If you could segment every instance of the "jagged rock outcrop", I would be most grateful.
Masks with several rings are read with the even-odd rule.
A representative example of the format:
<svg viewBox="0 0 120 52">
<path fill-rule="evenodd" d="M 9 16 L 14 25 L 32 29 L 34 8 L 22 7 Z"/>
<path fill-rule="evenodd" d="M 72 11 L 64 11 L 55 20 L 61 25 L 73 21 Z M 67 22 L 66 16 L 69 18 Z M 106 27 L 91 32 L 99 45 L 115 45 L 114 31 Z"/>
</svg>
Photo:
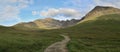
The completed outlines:
<svg viewBox="0 0 120 52">
<path fill-rule="evenodd" d="M 25 28 L 30 29 L 54 29 L 63 28 L 67 27 L 72 26 L 79 22 L 80 20 L 73 19 L 71 20 L 61 21 L 54 19 L 50 18 L 47 18 L 43 19 L 39 19 L 32 22 L 25 23 L 21 23 L 17 24 L 14 26 L 12 26 L 16 28 L 20 28 L 27 29 Z"/>
<path fill-rule="evenodd" d="M 81 19 L 82 21 L 80 22 L 88 21 L 89 20 L 93 20 L 98 19 L 96 18 L 103 15 L 116 14 L 120 14 L 120 9 L 112 7 L 104 6 L 96 6 L 93 10 L 89 12 L 86 16 Z"/>
</svg>

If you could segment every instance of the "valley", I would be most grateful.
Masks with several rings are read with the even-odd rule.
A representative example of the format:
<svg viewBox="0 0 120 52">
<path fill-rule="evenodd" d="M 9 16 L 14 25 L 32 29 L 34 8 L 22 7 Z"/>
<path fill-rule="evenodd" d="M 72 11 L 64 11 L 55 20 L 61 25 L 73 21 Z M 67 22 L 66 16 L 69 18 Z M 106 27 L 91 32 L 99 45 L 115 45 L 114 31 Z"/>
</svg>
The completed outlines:
<svg viewBox="0 0 120 52">
<path fill-rule="evenodd" d="M 32 22 L 30 23 L 31 24 L 27 23 L 27 26 L 25 22 L 25 26 L 20 24 L 20 25 L 18 24 L 15 28 L 14 26 L 10 27 L 8 27 L 0 26 L 0 52 L 48 52 L 50 51 L 45 51 L 47 48 L 50 49 L 55 47 L 52 47 L 57 45 L 54 44 L 58 44 L 58 41 L 61 44 L 57 46 L 64 46 L 62 47 L 66 49 L 67 49 L 68 52 L 120 52 L 120 9 L 118 9 L 111 7 L 106 7 L 98 6 L 96 7 L 80 20 L 72 24 L 70 23 L 72 25 L 62 28 L 52 28 L 55 26 L 51 26 L 50 29 L 44 27 L 45 29 L 38 28 L 38 26 Z M 40 22 L 37 21 L 37 24 L 40 24 L 39 27 L 41 26 Z M 52 24 L 50 23 L 49 22 L 46 26 L 50 26 L 48 24 Z M 65 45 L 63 44 L 61 43 L 65 43 Z M 64 52 L 66 51 L 62 51 L 60 52 Z M 53 51 L 51 52 L 56 52 L 54 51 Z M 29 27 L 28 29 L 26 28 Z M 65 36 L 60 36 L 63 35 Z M 55 24 L 56 26 L 56 23 Z M 50 48 L 49 47 L 50 45 Z"/>
</svg>

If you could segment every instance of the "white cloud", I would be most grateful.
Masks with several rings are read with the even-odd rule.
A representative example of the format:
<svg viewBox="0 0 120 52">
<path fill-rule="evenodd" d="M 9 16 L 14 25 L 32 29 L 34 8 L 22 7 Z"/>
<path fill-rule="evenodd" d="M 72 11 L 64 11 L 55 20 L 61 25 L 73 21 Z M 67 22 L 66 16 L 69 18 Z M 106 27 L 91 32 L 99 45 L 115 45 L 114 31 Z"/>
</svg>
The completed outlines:
<svg viewBox="0 0 120 52">
<path fill-rule="evenodd" d="M 32 15 L 36 15 L 40 13 L 37 11 L 32 11 Z"/>
<path fill-rule="evenodd" d="M 84 16 L 85 15 L 94 8 L 94 7 L 99 5 L 100 6 L 114 6 L 112 7 L 120 8 L 120 0 L 69 0 L 69 1 L 64 3 L 65 6 L 68 6 L 72 8 L 74 8 L 80 11 L 81 15 Z M 72 5 L 70 6 L 68 5 Z"/>
<path fill-rule="evenodd" d="M 68 18 L 76 18 L 80 17 L 80 12 L 76 11 L 78 10 L 67 8 L 61 8 L 57 9 L 53 8 L 51 8 L 46 11 L 41 11 L 40 14 L 41 16 L 46 17 L 51 17 L 56 18 L 61 16 L 63 19 L 63 17 Z"/>
<path fill-rule="evenodd" d="M 45 17 L 52 17 L 58 14 L 59 12 L 59 10 L 57 9 L 51 8 L 46 11 L 39 12 L 41 13 L 39 14 Z"/>
<path fill-rule="evenodd" d="M 74 18 L 68 18 L 64 16 L 57 16 L 59 17 L 55 17 L 55 19 L 60 20 L 70 20 Z"/>
<path fill-rule="evenodd" d="M 105 6 L 111 6 L 115 7 L 120 8 L 120 0 L 94 0 L 96 3 L 96 5 Z"/>
<path fill-rule="evenodd" d="M 80 10 L 81 16 L 82 18 L 84 16 L 96 6 L 94 2 L 92 1 L 94 0 L 69 0 L 68 2 L 64 2 L 65 7 L 66 6 L 69 6 L 70 7 L 78 10 L 79 12 Z M 70 6 L 70 5 L 71 5 L 72 6 Z"/>
<path fill-rule="evenodd" d="M 0 22 L 2 22 L 11 21 L 15 20 L 19 22 L 20 20 L 19 13 L 20 15 L 21 9 L 25 8 L 29 6 L 29 4 L 32 4 L 33 2 L 33 0 L 0 0 Z M 10 22 L 8 22 L 8 23 L 9 23 Z"/>
<path fill-rule="evenodd" d="M 19 9 L 18 9 L 15 7 L 10 6 L 6 6 L 0 13 L 0 23 L 2 21 L 6 21 L 16 19 L 18 19 Z"/>
<path fill-rule="evenodd" d="M 33 0 L 17 0 L 18 4 L 19 3 L 18 7 L 20 8 L 24 8 L 30 6 L 28 5 L 33 3 Z"/>
</svg>

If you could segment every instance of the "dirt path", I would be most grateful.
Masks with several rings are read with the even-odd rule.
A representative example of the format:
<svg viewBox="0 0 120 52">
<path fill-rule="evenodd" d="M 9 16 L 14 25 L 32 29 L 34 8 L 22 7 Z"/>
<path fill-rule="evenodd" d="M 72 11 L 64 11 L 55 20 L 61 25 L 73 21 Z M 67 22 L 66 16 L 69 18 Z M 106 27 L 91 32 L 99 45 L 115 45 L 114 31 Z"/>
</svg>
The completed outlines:
<svg viewBox="0 0 120 52">
<path fill-rule="evenodd" d="M 65 39 L 59 42 L 57 42 L 51 45 L 47 48 L 46 48 L 44 52 L 68 52 L 67 48 L 66 47 L 67 43 L 71 40 L 70 39 L 68 36 L 62 35 L 60 36 L 63 36 Z"/>
</svg>

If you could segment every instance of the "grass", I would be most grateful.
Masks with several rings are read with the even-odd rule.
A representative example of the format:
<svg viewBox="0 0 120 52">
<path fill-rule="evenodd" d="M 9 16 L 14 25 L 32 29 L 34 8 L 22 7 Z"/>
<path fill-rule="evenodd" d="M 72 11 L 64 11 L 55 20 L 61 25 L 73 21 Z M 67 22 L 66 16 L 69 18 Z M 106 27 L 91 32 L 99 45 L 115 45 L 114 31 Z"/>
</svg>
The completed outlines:
<svg viewBox="0 0 120 52">
<path fill-rule="evenodd" d="M 98 17 L 98 20 L 84 22 L 73 27 L 68 28 L 64 29 L 64 32 L 68 32 L 70 37 L 72 38 L 72 39 L 68 45 L 69 52 L 120 52 L 120 15 L 116 14 L 111 14 L 113 15 L 107 15 Z"/>
<path fill-rule="evenodd" d="M 63 40 L 62 39 L 61 35 L 60 37 L 59 34 L 55 34 L 54 32 L 47 30 L 43 31 L 45 30 L 33 31 L 29 31 L 19 30 L 12 28 L 4 27 L 0 27 L 0 52 L 43 52 L 46 47 L 57 41 Z"/>
<path fill-rule="evenodd" d="M 12 28 L 4 27 L 0 26 L 0 52 L 43 52 L 45 48 L 55 42 L 62 40 L 63 38 L 60 36 L 58 35 L 62 34 L 70 36 L 71 40 L 67 46 L 69 51 L 70 52 L 120 52 L 120 15 L 116 14 L 110 14 L 112 15 L 107 15 L 98 17 L 98 20 L 91 21 L 87 21 L 79 24 L 75 26 L 63 29 L 47 30 L 20 30 Z"/>
</svg>

